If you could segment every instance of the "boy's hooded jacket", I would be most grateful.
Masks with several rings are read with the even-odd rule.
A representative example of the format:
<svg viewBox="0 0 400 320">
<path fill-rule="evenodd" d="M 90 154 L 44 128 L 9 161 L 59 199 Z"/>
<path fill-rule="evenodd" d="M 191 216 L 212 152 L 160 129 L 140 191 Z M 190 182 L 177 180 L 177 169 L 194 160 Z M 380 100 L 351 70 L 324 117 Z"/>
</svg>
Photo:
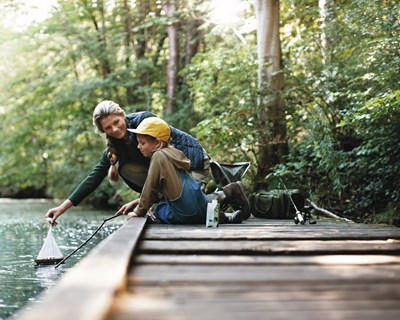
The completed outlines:
<svg viewBox="0 0 400 320">
<path fill-rule="evenodd" d="M 181 151 L 176 149 L 173 147 L 168 147 L 156 151 L 151 158 L 152 163 L 150 166 L 148 175 L 140 197 L 140 202 L 134 211 L 140 216 L 144 216 L 152 205 L 160 201 L 159 194 L 160 190 L 165 198 L 168 196 L 164 191 L 167 190 L 176 195 L 181 193 L 182 186 L 177 170 L 188 172 L 190 168 L 190 161 Z"/>
</svg>

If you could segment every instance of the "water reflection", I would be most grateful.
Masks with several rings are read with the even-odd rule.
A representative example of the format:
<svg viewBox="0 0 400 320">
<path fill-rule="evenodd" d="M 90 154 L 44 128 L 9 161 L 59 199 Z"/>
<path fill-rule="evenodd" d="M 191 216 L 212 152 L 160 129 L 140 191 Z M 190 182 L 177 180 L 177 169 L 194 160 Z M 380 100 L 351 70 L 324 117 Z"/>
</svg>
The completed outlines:
<svg viewBox="0 0 400 320">
<path fill-rule="evenodd" d="M 58 281 L 59 280 L 62 273 L 62 270 L 53 266 L 39 266 L 35 268 L 36 279 L 41 286 L 41 287 L 45 289 L 49 289 L 55 286 L 55 285 Z"/>
<path fill-rule="evenodd" d="M 40 297 L 40 293 L 56 285 L 63 273 L 64 273 L 81 259 L 97 244 L 118 228 L 125 222 L 125 218 L 118 218 L 108 222 L 103 226 L 93 239 L 77 252 L 56 270 L 53 266 L 46 266 L 36 267 L 34 261 L 43 245 L 49 228 L 48 223 L 43 218 L 48 209 L 55 206 L 53 202 L 45 200 L 18 200 L 0 199 L 0 319 L 4 319 L 10 316 L 29 302 L 36 302 Z M 59 225 L 51 230 L 62 253 L 66 256 L 81 244 L 95 231 L 105 218 L 110 216 L 114 213 L 107 211 L 95 211 L 82 208 L 73 208 L 59 219 Z"/>
</svg>

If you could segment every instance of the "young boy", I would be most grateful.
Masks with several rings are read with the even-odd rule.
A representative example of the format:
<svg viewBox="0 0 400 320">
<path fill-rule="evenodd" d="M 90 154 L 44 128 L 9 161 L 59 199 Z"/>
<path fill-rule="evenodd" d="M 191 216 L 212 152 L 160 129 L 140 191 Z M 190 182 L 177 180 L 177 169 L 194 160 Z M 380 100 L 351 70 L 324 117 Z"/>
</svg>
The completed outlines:
<svg viewBox="0 0 400 320">
<path fill-rule="evenodd" d="M 143 216 L 148 215 L 159 220 L 164 223 L 171 224 L 205 224 L 208 199 L 206 195 L 202 192 L 200 183 L 192 178 L 188 172 L 190 168 L 190 161 L 181 151 L 176 149 L 169 143 L 171 131 L 169 126 L 164 120 L 154 117 L 143 119 L 137 129 L 127 129 L 136 134 L 138 142 L 138 148 L 145 157 L 151 158 L 148 174 L 140 197 L 122 206 L 118 213 L 128 214 L 128 220 L 134 216 Z M 223 188 L 228 197 L 224 201 L 242 199 L 243 207 L 248 211 L 248 201 L 240 187 L 235 183 Z M 227 217 L 222 213 L 220 217 L 221 223 L 241 223 L 243 219 L 243 214 L 241 210 L 237 210 L 231 216 Z"/>
</svg>

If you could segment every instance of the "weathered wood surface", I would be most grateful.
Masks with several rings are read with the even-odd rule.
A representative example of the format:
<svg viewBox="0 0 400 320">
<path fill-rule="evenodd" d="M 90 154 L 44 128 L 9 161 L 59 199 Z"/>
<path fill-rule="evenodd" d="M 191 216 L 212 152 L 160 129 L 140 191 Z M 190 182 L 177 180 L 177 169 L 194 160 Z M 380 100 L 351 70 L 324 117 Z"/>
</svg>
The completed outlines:
<svg viewBox="0 0 400 320">
<path fill-rule="evenodd" d="M 147 224 L 144 218 L 132 219 L 98 246 L 84 259 L 64 275 L 57 287 L 45 293 L 40 303 L 29 306 L 13 318 L 20 320 L 32 319 L 85 320 L 107 319 L 111 320 L 134 319 L 208 320 L 279 319 L 313 320 L 360 319 L 400 320 L 400 229 L 392 227 L 363 225 L 330 221 L 320 221 L 315 225 L 296 225 L 290 220 L 265 220 L 252 218 L 239 225 L 222 225 L 218 228 L 208 229 L 203 226 L 172 226 L 157 224 Z"/>
<path fill-rule="evenodd" d="M 396 228 L 320 221 L 315 225 L 296 225 L 290 220 L 278 221 L 251 218 L 241 225 L 222 225 L 216 229 L 208 229 L 201 226 L 180 226 L 150 225 L 146 228 L 132 261 L 127 280 L 127 290 L 116 297 L 108 319 L 257 319 L 294 319 L 302 320 L 325 319 L 400 319 L 400 230 Z"/>
<path fill-rule="evenodd" d="M 129 221 L 118 230 L 97 246 L 81 261 L 64 275 L 57 286 L 43 293 L 39 301 L 28 305 L 17 314 L 13 316 L 13 320 L 81 320 L 104 319 L 112 304 L 115 296 L 119 292 L 126 292 L 126 277 L 131 257 L 147 220 L 142 218 L 135 221 Z"/>
</svg>

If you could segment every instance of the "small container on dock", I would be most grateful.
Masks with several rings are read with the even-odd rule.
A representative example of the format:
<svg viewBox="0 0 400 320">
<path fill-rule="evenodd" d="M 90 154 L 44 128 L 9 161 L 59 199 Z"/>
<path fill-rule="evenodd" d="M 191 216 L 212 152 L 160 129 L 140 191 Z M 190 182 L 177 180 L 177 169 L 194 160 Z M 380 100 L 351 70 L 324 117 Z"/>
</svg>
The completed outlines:
<svg viewBox="0 0 400 320">
<path fill-rule="evenodd" d="M 212 200 L 212 202 L 207 204 L 207 213 L 206 226 L 207 228 L 211 227 L 214 228 L 218 227 L 219 221 L 219 213 L 220 205 L 217 200 Z"/>
</svg>

